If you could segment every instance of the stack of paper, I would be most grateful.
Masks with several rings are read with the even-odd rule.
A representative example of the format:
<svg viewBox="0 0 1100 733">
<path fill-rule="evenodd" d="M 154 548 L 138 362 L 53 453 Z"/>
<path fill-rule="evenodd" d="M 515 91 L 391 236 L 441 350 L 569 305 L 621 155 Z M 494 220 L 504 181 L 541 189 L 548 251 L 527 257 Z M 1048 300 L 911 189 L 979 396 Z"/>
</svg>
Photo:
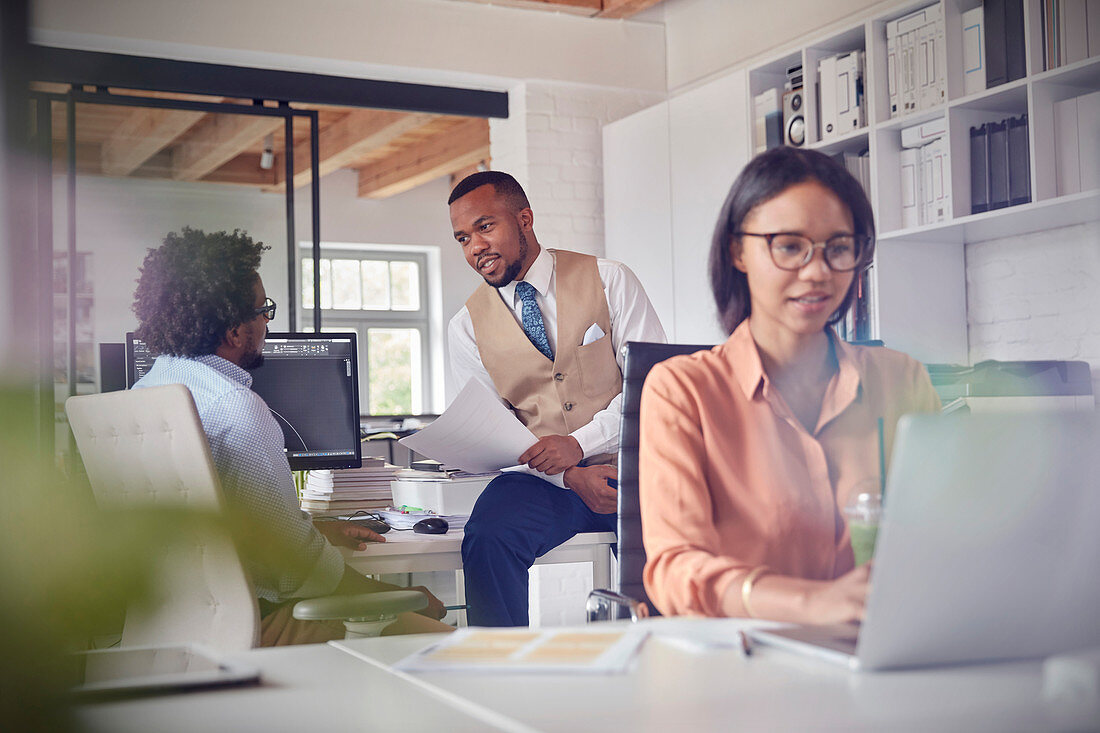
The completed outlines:
<svg viewBox="0 0 1100 733">
<path fill-rule="evenodd" d="M 432 517 L 443 519 L 448 523 L 448 531 L 462 529 L 469 515 L 443 515 L 428 511 L 404 511 L 397 508 L 387 507 L 374 512 L 394 530 L 405 530 L 412 529 L 415 524 L 424 519 Z"/>
<path fill-rule="evenodd" d="M 468 472 L 458 468 L 444 467 L 438 470 L 418 470 L 414 468 L 398 468 L 395 473 L 395 478 L 402 480 L 427 480 L 436 481 L 450 479 L 493 477 L 499 474 L 499 471 L 479 472 Z"/>
<path fill-rule="evenodd" d="M 309 471 L 301 502 L 302 508 L 314 516 L 336 516 L 353 514 L 359 510 L 372 511 L 389 506 L 392 502 L 390 483 L 398 467 L 388 464 L 382 458 L 364 457 L 362 467 L 358 469 L 324 470 Z"/>
</svg>

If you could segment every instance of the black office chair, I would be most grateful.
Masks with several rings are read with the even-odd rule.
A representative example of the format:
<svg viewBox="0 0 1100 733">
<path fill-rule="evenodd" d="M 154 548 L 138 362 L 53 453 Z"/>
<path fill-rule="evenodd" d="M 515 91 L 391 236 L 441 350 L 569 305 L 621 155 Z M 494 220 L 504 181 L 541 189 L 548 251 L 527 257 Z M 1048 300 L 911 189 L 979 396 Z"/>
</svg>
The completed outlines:
<svg viewBox="0 0 1100 733">
<path fill-rule="evenodd" d="M 640 400 L 644 381 L 654 365 L 673 356 L 692 353 L 704 349 L 710 349 L 714 345 L 696 345 L 629 342 L 624 346 L 623 393 L 618 460 L 618 527 L 617 548 L 619 564 L 619 580 L 617 592 L 607 589 L 596 589 L 587 597 L 587 616 L 589 621 L 630 617 L 633 621 L 643 617 L 660 615 L 648 597 L 644 587 L 642 574 L 646 559 L 642 538 L 639 498 L 638 465 Z M 611 616 L 612 605 L 618 610 Z"/>
</svg>

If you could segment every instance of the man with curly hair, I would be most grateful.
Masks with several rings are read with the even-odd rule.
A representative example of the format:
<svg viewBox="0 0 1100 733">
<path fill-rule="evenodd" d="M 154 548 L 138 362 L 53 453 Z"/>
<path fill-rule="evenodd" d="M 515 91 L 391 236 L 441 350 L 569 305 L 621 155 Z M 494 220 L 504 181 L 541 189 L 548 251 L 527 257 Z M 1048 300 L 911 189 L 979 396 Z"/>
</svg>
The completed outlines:
<svg viewBox="0 0 1100 733">
<path fill-rule="evenodd" d="M 312 523 L 299 506 L 285 452 L 284 437 L 263 399 L 250 389 L 253 377 L 246 371 L 261 364 L 268 322 L 274 318 L 275 304 L 266 295 L 258 270 L 264 246 L 241 231 L 209 233 L 185 227 L 181 232 L 168 234 L 161 247 L 149 251 L 141 269 L 133 307 L 140 323 L 136 333 L 157 357 L 151 370 L 133 386 L 139 388 L 178 383 L 190 388 L 228 503 L 237 513 L 264 524 L 302 561 L 302 569 L 277 566 L 259 556 L 246 557 L 259 596 L 262 645 L 318 642 L 344 637 L 343 623 L 294 621 L 290 612 L 295 600 L 332 594 L 393 590 L 397 587 L 368 579 L 346 566 L 332 542 L 362 549 L 365 541 L 385 541 L 368 529 L 331 522 Z M 424 588 L 418 587 L 430 600 L 422 615 L 403 614 L 384 633 L 413 633 L 451 629 L 437 621 L 445 613 L 441 603 Z"/>
</svg>

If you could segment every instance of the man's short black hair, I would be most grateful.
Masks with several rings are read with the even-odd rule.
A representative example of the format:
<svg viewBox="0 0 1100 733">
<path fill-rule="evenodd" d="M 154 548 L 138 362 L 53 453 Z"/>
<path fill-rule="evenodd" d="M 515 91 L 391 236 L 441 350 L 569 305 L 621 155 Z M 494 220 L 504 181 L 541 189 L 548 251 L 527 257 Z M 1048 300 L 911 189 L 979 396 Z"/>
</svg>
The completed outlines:
<svg viewBox="0 0 1100 733">
<path fill-rule="evenodd" d="M 530 203 L 522 187 L 514 177 L 504 172 L 498 171 L 482 171 L 470 175 L 465 178 L 453 189 L 448 200 L 448 206 L 472 191 L 485 185 L 492 185 L 496 193 L 505 199 L 513 210 L 517 212 L 526 208 L 530 208 Z"/>
<path fill-rule="evenodd" d="M 152 353 L 182 356 L 199 356 L 215 353 L 228 330 L 255 317 L 255 288 L 262 251 L 270 249 L 241 231 L 208 233 L 185 226 L 179 233 L 169 233 L 159 248 L 149 250 L 141 268 L 133 308 L 140 324 L 135 335 L 147 344 Z"/>
</svg>

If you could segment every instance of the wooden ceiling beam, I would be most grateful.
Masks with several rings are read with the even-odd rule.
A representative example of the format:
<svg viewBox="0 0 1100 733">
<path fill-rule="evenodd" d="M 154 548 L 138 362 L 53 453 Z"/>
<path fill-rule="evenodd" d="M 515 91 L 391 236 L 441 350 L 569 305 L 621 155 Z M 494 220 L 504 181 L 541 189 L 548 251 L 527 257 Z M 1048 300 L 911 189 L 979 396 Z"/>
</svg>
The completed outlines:
<svg viewBox="0 0 1100 733">
<path fill-rule="evenodd" d="M 204 112 L 156 108 L 136 108 L 128 115 L 102 144 L 102 171 L 109 176 L 127 176 L 194 126 L 205 116 Z"/>
<path fill-rule="evenodd" d="M 260 155 L 256 153 L 243 153 L 205 176 L 201 182 L 241 185 L 256 188 L 270 187 L 274 182 L 274 171 L 260 168 L 259 163 Z M 163 150 L 151 156 L 129 174 L 132 178 L 171 180 L 172 156 L 170 150 Z M 105 176 L 101 166 L 102 160 L 101 145 L 81 142 L 77 146 L 77 175 Z M 55 175 L 65 175 L 68 170 L 67 147 L 63 141 L 53 141 L 53 167 Z"/>
<path fill-rule="evenodd" d="M 283 118 L 252 115 L 238 115 L 227 113 L 219 113 L 208 116 L 199 123 L 182 139 L 172 152 L 172 177 L 177 180 L 197 180 L 203 178 L 240 154 L 248 147 L 264 137 L 281 129 L 284 124 Z"/>
<path fill-rule="evenodd" d="M 471 118 L 461 122 L 435 136 L 372 163 L 359 171 L 358 196 L 372 198 L 385 198 L 411 189 L 426 182 L 489 159 L 489 128 L 487 119 Z"/>
<path fill-rule="evenodd" d="M 602 18 L 627 18 L 659 3 L 662 0 L 602 0 L 602 9 L 595 15 Z"/>
<path fill-rule="evenodd" d="M 469 0 L 475 2 L 528 9 L 546 10 L 558 12 L 565 12 L 588 16 L 594 15 L 602 9 L 603 0 Z"/>
<path fill-rule="evenodd" d="M 341 168 L 347 167 L 374 149 L 384 146 L 406 133 L 430 122 L 436 116 L 425 113 L 408 113 L 384 110 L 356 110 L 319 132 L 319 173 L 321 177 Z M 295 172 L 293 183 L 295 190 L 310 183 L 311 177 L 311 165 L 310 144 L 308 139 L 294 146 L 294 164 Z M 268 190 L 280 191 L 284 190 L 285 166 L 281 155 L 275 165 L 275 185 Z"/>
<path fill-rule="evenodd" d="M 255 188 L 262 188 L 272 185 L 274 178 L 273 171 L 260 168 L 260 153 L 246 152 L 236 157 L 204 177 L 200 182 L 207 183 L 232 184 Z M 172 152 L 166 149 L 156 154 L 130 175 L 135 178 L 171 180 L 172 164 Z"/>
<path fill-rule="evenodd" d="M 567 12 L 590 17 L 613 18 L 627 18 L 662 1 L 660 0 L 467 0 L 471 2 L 489 3 L 527 9 L 546 10 L 556 12 Z"/>
<path fill-rule="evenodd" d="M 275 180 L 275 169 L 264 169 L 260 167 L 261 153 L 247 152 L 237 156 L 202 178 L 202 182 L 230 184 L 258 187 L 266 190 L 270 188 Z"/>
<path fill-rule="evenodd" d="M 101 146 L 96 143 L 82 142 L 78 141 L 76 148 L 76 171 L 78 175 L 103 175 L 101 167 Z M 68 173 L 68 148 L 64 140 L 56 140 L 52 140 L 52 167 L 55 175 L 64 175 Z"/>
</svg>

